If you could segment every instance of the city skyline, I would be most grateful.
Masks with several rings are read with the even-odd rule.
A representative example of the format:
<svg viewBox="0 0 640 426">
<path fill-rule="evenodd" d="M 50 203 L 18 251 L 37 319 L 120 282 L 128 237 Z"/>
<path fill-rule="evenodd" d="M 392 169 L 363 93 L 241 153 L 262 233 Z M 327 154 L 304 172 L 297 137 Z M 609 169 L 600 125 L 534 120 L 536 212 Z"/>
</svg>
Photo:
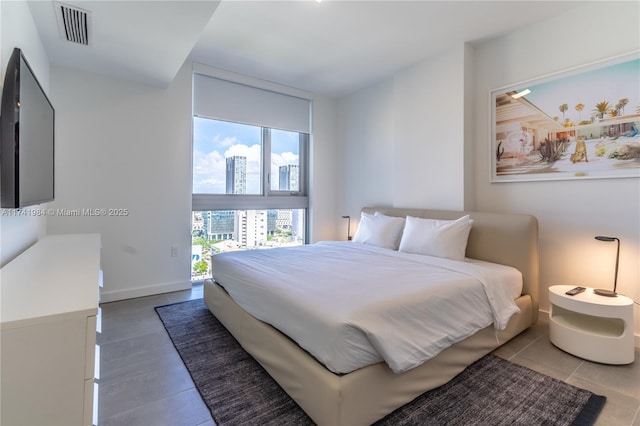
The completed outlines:
<svg viewBox="0 0 640 426">
<path fill-rule="evenodd" d="M 246 158 L 246 194 L 261 194 L 262 158 L 262 131 L 260 127 L 203 118 L 194 117 L 193 136 L 193 193 L 226 194 L 226 159 L 236 156 Z M 298 133 L 274 129 L 271 129 L 271 190 L 279 190 L 279 166 L 299 165 L 299 138 Z"/>
</svg>

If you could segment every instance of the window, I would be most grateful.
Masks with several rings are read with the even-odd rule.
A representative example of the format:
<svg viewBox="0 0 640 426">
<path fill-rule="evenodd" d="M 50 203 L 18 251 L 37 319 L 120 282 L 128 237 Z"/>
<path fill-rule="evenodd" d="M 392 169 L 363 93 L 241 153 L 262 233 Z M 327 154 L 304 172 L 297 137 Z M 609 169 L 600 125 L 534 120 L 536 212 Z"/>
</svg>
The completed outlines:
<svg viewBox="0 0 640 426">
<path fill-rule="evenodd" d="M 264 249 L 305 244 L 306 209 L 279 209 L 277 210 L 234 210 L 192 211 L 192 270 L 191 274 L 192 280 L 199 280 L 211 277 L 211 268 L 210 264 L 211 256 L 222 252 L 251 249 Z"/>
<path fill-rule="evenodd" d="M 267 128 L 198 117 L 193 118 L 193 194 L 256 195 L 289 195 L 306 197 L 306 181 L 305 176 L 309 134 Z M 198 203 L 206 198 L 198 197 Z M 267 182 L 266 189 L 263 182 Z M 264 167 L 265 163 L 271 166 Z"/>
<path fill-rule="evenodd" d="M 309 117 L 310 101 L 201 75 L 195 73 L 194 80 L 192 228 L 192 280 L 210 277 L 210 256 L 226 250 L 259 249 L 304 244 L 306 239 L 308 205 Z"/>
<path fill-rule="evenodd" d="M 260 127 L 227 122 L 198 117 L 194 117 L 193 122 L 193 194 L 243 194 L 262 195 L 262 133 Z"/>
<path fill-rule="evenodd" d="M 296 132 L 277 130 L 273 129 L 270 134 L 271 156 L 271 163 L 270 186 L 271 191 L 284 191 L 292 193 L 300 193 L 300 151 L 304 151 L 306 135 L 302 136 Z"/>
</svg>

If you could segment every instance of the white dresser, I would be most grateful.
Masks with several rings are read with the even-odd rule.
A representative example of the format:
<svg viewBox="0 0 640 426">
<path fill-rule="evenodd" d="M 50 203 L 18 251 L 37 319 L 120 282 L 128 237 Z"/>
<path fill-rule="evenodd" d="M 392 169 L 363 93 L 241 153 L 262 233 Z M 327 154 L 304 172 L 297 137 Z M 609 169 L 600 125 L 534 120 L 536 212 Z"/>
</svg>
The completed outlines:
<svg viewBox="0 0 640 426">
<path fill-rule="evenodd" d="M 53 235 L 45 237 L 0 269 L 0 425 L 91 425 L 94 420 L 94 381 L 96 366 L 96 333 L 101 276 L 100 265 L 100 234 L 76 234 L 72 235 Z"/>
</svg>

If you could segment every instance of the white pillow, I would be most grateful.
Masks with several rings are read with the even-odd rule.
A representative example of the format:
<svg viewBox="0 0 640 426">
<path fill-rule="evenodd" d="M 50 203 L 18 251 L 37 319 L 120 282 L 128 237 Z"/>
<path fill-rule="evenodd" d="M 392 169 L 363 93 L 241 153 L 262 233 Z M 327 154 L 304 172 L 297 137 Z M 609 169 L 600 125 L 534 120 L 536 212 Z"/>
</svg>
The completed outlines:
<svg viewBox="0 0 640 426">
<path fill-rule="evenodd" d="M 398 250 L 398 249 L 406 221 L 405 217 L 401 217 L 385 215 L 379 211 L 375 211 L 374 216 L 380 216 L 391 220 L 395 224 L 395 228 L 393 230 L 395 239 L 394 246 L 394 250 Z"/>
<path fill-rule="evenodd" d="M 362 243 L 390 249 L 397 251 L 404 226 L 405 218 L 388 216 L 380 214 L 377 211 L 375 215 L 368 214 L 363 212 L 355 234 L 353 238 L 354 242 Z"/>
<path fill-rule="evenodd" d="M 399 247 L 399 251 L 410 253 L 426 255 L 457 260 L 464 260 L 469 233 L 473 223 L 468 214 L 456 220 L 440 220 L 419 218 L 407 216 L 404 232 Z"/>
</svg>

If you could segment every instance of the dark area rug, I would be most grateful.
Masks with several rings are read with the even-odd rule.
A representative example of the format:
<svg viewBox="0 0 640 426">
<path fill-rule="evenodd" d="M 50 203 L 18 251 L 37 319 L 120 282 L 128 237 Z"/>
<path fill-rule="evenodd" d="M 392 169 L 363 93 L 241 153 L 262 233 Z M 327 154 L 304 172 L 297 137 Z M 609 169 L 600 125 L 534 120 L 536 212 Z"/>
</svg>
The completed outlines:
<svg viewBox="0 0 640 426">
<path fill-rule="evenodd" d="M 376 426 L 422 425 L 592 425 L 607 399 L 492 355 L 487 355 L 472 365 L 447 384 L 426 393 L 377 422 Z M 155 308 L 169 335 L 192 377 L 195 384 L 218 426 L 247 425 L 313 425 L 312 421 L 253 358 L 247 354 L 232 336 L 208 310 L 202 300 L 200 299 Z"/>
</svg>

